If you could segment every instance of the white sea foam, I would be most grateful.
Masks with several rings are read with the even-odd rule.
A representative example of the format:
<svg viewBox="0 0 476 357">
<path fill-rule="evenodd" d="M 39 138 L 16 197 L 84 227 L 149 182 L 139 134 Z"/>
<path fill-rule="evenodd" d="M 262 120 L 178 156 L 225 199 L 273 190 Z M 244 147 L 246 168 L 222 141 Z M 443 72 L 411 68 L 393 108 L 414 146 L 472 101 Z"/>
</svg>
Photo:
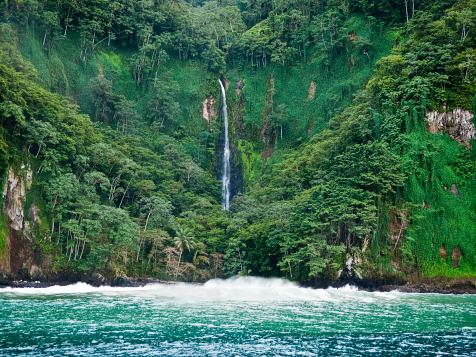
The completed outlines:
<svg viewBox="0 0 476 357">
<path fill-rule="evenodd" d="M 117 287 L 105 286 L 95 287 L 85 283 L 79 283 L 63 286 L 56 285 L 44 288 L 13 288 L 9 287 L 0 289 L 0 294 L 5 293 L 24 295 L 63 295 L 86 294 L 121 295 L 132 295 L 192 301 L 331 301 L 338 301 L 357 300 L 367 302 L 382 300 L 394 300 L 403 294 L 398 292 L 380 293 L 363 292 L 352 286 L 346 286 L 339 288 L 317 289 L 303 287 L 287 280 L 275 278 L 243 277 L 235 277 L 227 279 L 214 279 L 202 284 L 189 284 L 185 283 L 167 284 L 149 284 L 142 287 Z"/>
<path fill-rule="evenodd" d="M 101 286 L 97 287 L 81 282 L 68 285 L 55 285 L 47 287 L 38 288 L 34 287 L 8 287 L 0 289 L 0 293 L 13 293 L 29 295 L 47 295 L 70 294 L 104 293 L 109 292 L 130 292 L 150 289 L 151 285 L 147 285 L 143 287 L 121 287 Z"/>
</svg>

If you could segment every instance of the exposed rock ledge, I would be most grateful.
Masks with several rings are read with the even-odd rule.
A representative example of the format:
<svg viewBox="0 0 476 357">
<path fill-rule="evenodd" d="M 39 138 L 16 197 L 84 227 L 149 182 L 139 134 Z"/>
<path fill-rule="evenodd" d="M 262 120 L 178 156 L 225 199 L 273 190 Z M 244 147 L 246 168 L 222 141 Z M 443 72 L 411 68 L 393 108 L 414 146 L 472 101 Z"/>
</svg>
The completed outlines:
<svg viewBox="0 0 476 357">
<path fill-rule="evenodd" d="M 209 128 L 210 130 L 210 126 L 212 121 L 216 116 L 215 103 L 215 98 L 212 96 L 208 96 L 210 97 L 205 98 L 202 104 L 202 115 L 203 117 L 206 121 Z"/>
<path fill-rule="evenodd" d="M 44 278 L 42 270 L 42 263 L 40 257 L 36 254 L 34 247 L 34 237 L 32 233 L 32 227 L 39 222 L 39 208 L 33 204 L 30 208 L 30 214 L 33 218 L 31 223 L 25 216 L 25 204 L 27 191 L 31 188 L 32 180 L 32 171 L 30 165 L 22 165 L 21 169 L 16 170 L 9 168 L 5 185 L 3 188 L 3 206 L 0 214 L 5 215 L 8 229 L 8 234 L 5 238 L 5 250 L 0 256 L 0 280 L 23 279 L 33 279 Z"/>
<path fill-rule="evenodd" d="M 430 293 L 453 294 L 476 294 L 476 278 L 458 279 L 440 279 L 437 278 L 433 279 L 411 280 L 402 285 L 382 285 L 376 290 L 383 291 L 387 291 L 396 290 L 409 293 Z"/>
<path fill-rule="evenodd" d="M 24 204 L 26 193 L 25 179 L 20 175 L 16 175 L 13 169 L 11 167 L 8 172 L 7 180 L 3 192 L 4 209 L 7 216 L 10 230 L 21 231 L 24 227 Z"/>
<path fill-rule="evenodd" d="M 455 109 L 449 112 L 442 113 L 435 111 L 427 112 L 426 117 L 426 121 L 428 125 L 428 130 L 432 133 L 442 132 L 447 133 L 454 139 L 463 144 L 468 146 L 470 145 L 470 141 L 474 139 L 476 135 L 475 127 L 472 121 L 473 113 L 462 109 Z"/>
<path fill-rule="evenodd" d="M 365 277 L 361 279 L 357 278 L 340 280 L 337 284 L 328 284 L 337 287 L 343 286 L 347 284 L 356 286 L 362 290 L 371 291 L 382 291 L 384 292 L 397 290 L 397 291 L 409 293 L 429 293 L 452 294 L 476 294 L 476 277 L 457 278 L 437 277 L 432 278 L 417 276 L 409 276 L 405 278 L 399 278 L 395 277 L 391 278 L 371 278 Z M 318 286 L 322 288 L 327 286 Z"/>
</svg>

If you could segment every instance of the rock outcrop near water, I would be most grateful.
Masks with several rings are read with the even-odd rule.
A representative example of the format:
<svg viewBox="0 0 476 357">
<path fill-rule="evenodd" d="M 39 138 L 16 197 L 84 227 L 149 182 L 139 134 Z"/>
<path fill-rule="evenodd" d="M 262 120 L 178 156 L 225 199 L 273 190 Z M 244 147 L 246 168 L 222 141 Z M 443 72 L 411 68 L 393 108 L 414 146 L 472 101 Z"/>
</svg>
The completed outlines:
<svg viewBox="0 0 476 357">
<path fill-rule="evenodd" d="M 22 165 L 21 169 L 16 170 L 12 168 L 8 170 L 6 182 L 3 189 L 3 209 L 2 214 L 4 214 L 7 227 L 7 235 L 5 238 L 4 250 L 0 256 L 0 279 L 6 280 L 17 279 L 35 279 L 43 277 L 43 274 L 40 261 L 40 255 L 35 253 L 34 243 L 36 239 L 33 232 L 33 227 L 40 222 L 39 213 L 39 208 L 33 204 L 30 208 L 28 214 L 31 218 L 31 223 L 29 217 L 25 217 L 25 205 L 27 192 L 31 188 L 32 180 L 32 171 L 30 166 Z"/>
</svg>

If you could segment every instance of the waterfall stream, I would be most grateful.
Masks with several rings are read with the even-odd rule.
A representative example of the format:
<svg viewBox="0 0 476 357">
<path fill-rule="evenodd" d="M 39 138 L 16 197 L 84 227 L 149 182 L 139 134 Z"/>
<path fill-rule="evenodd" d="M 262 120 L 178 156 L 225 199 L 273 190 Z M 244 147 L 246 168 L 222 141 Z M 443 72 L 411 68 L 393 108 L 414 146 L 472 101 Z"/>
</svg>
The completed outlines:
<svg viewBox="0 0 476 357">
<path fill-rule="evenodd" d="M 228 122 L 228 117 L 226 97 L 226 92 L 225 87 L 222 81 L 223 80 L 219 80 L 221 90 L 222 100 L 222 107 L 221 109 L 224 122 L 224 141 L 223 160 L 222 183 L 222 201 L 223 209 L 227 211 L 229 210 L 230 196 L 231 169 L 230 164 L 230 147 L 229 143 Z"/>
</svg>

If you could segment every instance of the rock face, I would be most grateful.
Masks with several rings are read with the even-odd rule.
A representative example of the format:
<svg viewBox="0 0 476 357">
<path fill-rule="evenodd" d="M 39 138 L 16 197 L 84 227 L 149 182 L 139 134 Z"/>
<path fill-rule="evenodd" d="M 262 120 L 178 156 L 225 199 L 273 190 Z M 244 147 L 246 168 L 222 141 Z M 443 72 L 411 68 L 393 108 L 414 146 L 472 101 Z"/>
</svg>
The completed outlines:
<svg viewBox="0 0 476 357">
<path fill-rule="evenodd" d="M 462 255 L 462 253 L 459 247 L 454 247 L 452 253 L 452 264 L 453 268 L 455 268 L 459 267 L 460 262 Z"/>
<path fill-rule="evenodd" d="M 209 96 L 203 101 L 202 106 L 203 106 L 202 111 L 202 115 L 203 117 L 207 122 L 209 129 L 213 118 L 214 119 L 216 117 L 215 104 L 215 99 L 213 96 Z"/>
<path fill-rule="evenodd" d="M 362 276 L 358 271 L 357 267 L 362 263 L 360 257 L 354 256 L 349 254 L 346 259 L 345 265 L 338 273 L 338 280 L 342 282 L 353 283 L 357 283 L 362 280 Z"/>
<path fill-rule="evenodd" d="M 6 279 L 24 279 L 37 278 L 42 276 L 42 270 L 38 261 L 39 255 L 35 253 L 33 245 L 34 238 L 31 229 L 33 225 L 39 223 L 39 208 L 33 204 L 28 213 L 33 217 L 30 223 L 25 216 L 24 211 L 27 189 L 31 188 L 32 176 L 32 171 L 30 167 L 23 166 L 19 173 L 11 168 L 8 170 L 7 179 L 3 191 L 3 207 L 2 214 L 5 216 L 8 230 L 8 234 L 5 240 L 5 248 L 0 259 L 0 276 Z"/>
<path fill-rule="evenodd" d="M 315 97 L 317 86 L 317 85 L 315 81 L 312 81 L 309 86 L 308 88 L 307 97 L 308 100 L 313 100 Z"/>
<path fill-rule="evenodd" d="M 475 138 L 476 134 L 475 126 L 472 122 L 473 114 L 467 110 L 459 109 L 454 109 L 453 111 L 442 113 L 436 111 L 428 112 L 426 115 L 426 119 L 428 126 L 428 130 L 433 133 L 442 132 L 448 133 L 453 138 L 464 145 L 469 146 L 471 140 Z"/>
<path fill-rule="evenodd" d="M 459 197 L 460 195 L 456 185 L 454 184 L 452 184 L 451 188 L 451 192 L 455 197 Z"/>
<path fill-rule="evenodd" d="M 29 210 L 29 217 L 31 221 L 35 224 L 41 224 L 41 220 L 39 216 L 40 210 L 35 204 L 32 204 Z"/>
<path fill-rule="evenodd" d="M 240 97 L 242 95 L 242 91 L 244 87 L 244 81 L 241 79 L 237 81 L 236 84 L 235 90 L 237 97 Z"/>
<path fill-rule="evenodd" d="M 24 226 L 24 205 L 26 193 L 25 180 L 20 176 L 15 174 L 15 172 L 10 168 L 8 172 L 7 181 L 4 188 L 3 194 L 4 210 L 8 220 L 9 228 L 17 232 L 22 230 Z"/>
<path fill-rule="evenodd" d="M 441 245 L 439 250 L 439 254 L 440 258 L 444 259 L 445 261 L 447 258 L 447 251 L 444 245 Z"/>
</svg>

